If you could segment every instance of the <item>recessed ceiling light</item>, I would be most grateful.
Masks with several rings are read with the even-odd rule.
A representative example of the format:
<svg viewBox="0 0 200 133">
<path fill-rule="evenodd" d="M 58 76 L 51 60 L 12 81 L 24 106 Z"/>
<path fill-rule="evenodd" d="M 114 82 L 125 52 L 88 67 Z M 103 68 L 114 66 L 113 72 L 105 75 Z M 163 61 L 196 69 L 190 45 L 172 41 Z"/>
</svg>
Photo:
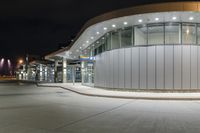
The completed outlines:
<svg viewBox="0 0 200 133">
<path fill-rule="evenodd" d="M 106 38 L 102 37 L 103 40 Z"/>
<path fill-rule="evenodd" d="M 176 20 L 178 18 L 174 16 L 174 17 L 171 18 L 174 20 Z"/>
<path fill-rule="evenodd" d="M 122 23 L 125 25 L 126 25 L 129 23 L 127 22 Z"/>
<path fill-rule="evenodd" d="M 79 48 L 82 49 L 82 47 Z"/>
<path fill-rule="evenodd" d="M 86 43 L 89 43 L 89 41 L 86 41 Z"/>
<path fill-rule="evenodd" d="M 91 37 L 91 39 L 94 39 L 94 37 Z"/>
<path fill-rule="evenodd" d="M 96 32 L 97 35 L 101 33 L 97 32 Z"/>
<path fill-rule="evenodd" d="M 117 26 L 114 24 L 111 26 L 114 28 Z"/>
<path fill-rule="evenodd" d="M 155 18 L 156 21 L 160 20 L 158 19 L 160 18 Z"/>
<path fill-rule="evenodd" d="M 141 19 L 139 19 L 138 22 L 140 22 L 140 23 L 144 21 Z"/>
<path fill-rule="evenodd" d="M 105 30 L 107 30 L 107 27 L 102 28 Z"/>
<path fill-rule="evenodd" d="M 190 16 L 189 20 L 193 20 L 195 18 L 191 17 Z"/>
</svg>

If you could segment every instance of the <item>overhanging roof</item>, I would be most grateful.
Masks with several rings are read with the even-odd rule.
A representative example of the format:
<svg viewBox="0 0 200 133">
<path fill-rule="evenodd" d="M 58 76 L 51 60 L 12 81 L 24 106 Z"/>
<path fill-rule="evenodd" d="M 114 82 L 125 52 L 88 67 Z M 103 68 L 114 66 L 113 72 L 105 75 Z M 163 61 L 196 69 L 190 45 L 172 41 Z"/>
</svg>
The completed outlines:
<svg viewBox="0 0 200 133">
<path fill-rule="evenodd" d="M 130 8 L 122 9 L 103 14 L 103 15 L 98 16 L 90 20 L 85 24 L 76 37 L 74 42 L 71 43 L 68 47 L 64 48 L 46 56 L 45 58 L 54 57 L 61 57 L 73 59 L 77 59 L 77 58 L 80 53 L 81 49 L 85 49 L 88 45 L 92 43 L 104 34 L 110 30 L 114 30 L 111 28 L 111 24 L 113 24 L 117 23 L 119 25 L 118 29 L 121 25 L 117 22 L 122 23 L 127 20 L 131 22 L 130 25 L 133 23 L 137 24 L 137 22 L 135 22 L 135 20 L 137 21 L 141 14 L 145 14 L 147 13 L 151 16 L 148 17 L 154 17 L 152 13 L 159 13 L 166 12 L 166 17 L 170 16 L 170 13 L 168 16 L 167 12 L 174 12 L 175 15 L 177 11 L 178 12 L 185 12 L 189 13 L 183 15 L 189 15 L 191 11 L 191 13 L 195 13 L 200 11 L 200 2 L 169 2 L 167 3 L 151 4 L 132 7 Z M 103 31 L 104 26 L 105 27 L 109 27 L 108 31 Z M 101 32 L 100 33 L 99 35 L 94 34 L 97 32 Z M 134 15 L 134 20 L 130 17 Z M 145 17 L 145 15 L 144 16 L 141 17 Z M 93 37 L 93 39 L 90 38 Z"/>
</svg>

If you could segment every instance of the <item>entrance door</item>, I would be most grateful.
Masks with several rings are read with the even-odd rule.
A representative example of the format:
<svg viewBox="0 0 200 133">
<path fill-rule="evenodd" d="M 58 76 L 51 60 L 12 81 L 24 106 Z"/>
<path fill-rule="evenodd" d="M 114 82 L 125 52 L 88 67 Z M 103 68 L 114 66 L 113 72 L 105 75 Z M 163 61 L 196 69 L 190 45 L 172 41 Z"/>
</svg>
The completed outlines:
<svg viewBox="0 0 200 133">
<path fill-rule="evenodd" d="M 76 83 L 77 82 L 81 82 L 81 67 L 78 65 L 68 65 L 67 68 L 67 81 L 68 83 L 72 83 L 73 82 L 73 78 L 76 78 L 74 79 Z"/>
<path fill-rule="evenodd" d="M 82 62 L 82 82 L 84 85 L 93 86 L 94 86 L 94 62 L 89 61 L 86 61 Z"/>
</svg>

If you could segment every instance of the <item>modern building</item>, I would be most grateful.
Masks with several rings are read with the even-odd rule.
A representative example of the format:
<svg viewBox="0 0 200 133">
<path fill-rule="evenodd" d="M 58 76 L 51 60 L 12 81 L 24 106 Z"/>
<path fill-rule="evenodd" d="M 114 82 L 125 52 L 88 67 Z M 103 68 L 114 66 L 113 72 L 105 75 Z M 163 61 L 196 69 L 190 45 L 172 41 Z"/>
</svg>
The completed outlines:
<svg viewBox="0 0 200 133">
<path fill-rule="evenodd" d="M 30 62 L 26 64 L 27 63 L 23 63 L 19 65 L 19 67 L 16 72 L 16 78 L 20 80 L 25 80 L 41 82 L 47 82 L 51 83 L 55 82 L 54 79 L 54 62 L 45 60 L 34 60 Z"/>
<path fill-rule="evenodd" d="M 81 72 L 82 84 L 97 87 L 117 89 L 156 90 L 193 90 L 200 89 L 200 2 L 172 2 L 168 3 L 163 3 L 138 6 L 111 12 L 95 17 L 86 23 L 70 46 L 54 53 L 50 58 L 54 58 L 56 63 L 59 59 L 63 62 L 62 73 L 63 81 L 67 83 L 67 77 L 71 75 L 66 73 L 69 71 L 67 70 L 68 62 L 73 62 L 81 65 Z M 49 55 L 45 58 L 49 59 Z"/>
</svg>

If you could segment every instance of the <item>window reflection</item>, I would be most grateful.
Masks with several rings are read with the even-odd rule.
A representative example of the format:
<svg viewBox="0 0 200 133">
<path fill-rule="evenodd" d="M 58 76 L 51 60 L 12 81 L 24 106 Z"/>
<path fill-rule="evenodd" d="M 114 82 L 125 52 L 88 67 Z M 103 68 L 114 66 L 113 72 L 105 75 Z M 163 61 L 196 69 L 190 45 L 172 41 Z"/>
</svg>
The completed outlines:
<svg viewBox="0 0 200 133">
<path fill-rule="evenodd" d="M 165 25 L 165 44 L 180 44 L 181 42 L 181 35 L 180 24 L 176 23 L 169 23 Z"/>
<path fill-rule="evenodd" d="M 124 47 L 128 47 L 132 46 L 132 27 L 128 27 L 130 28 L 125 28 L 121 30 L 121 46 Z"/>
<path fill-rule="evenodd" d="M 116 31 L 112 32 L 112 46 L 111 44 L 113 50 L 114 49 L 120 48 L 120 40 L 119 33 L 120 35 L 119 31 Z"/>
<path fill-rule="evenodd" d="M 183 44 L 196 44 L 196 26 L 193 24 L 183 24 L 182 27 L 182 40 Z"/>
<path fill-rule="evenodd" d="M 156 24 L 152 25 L 149 25 L 148 28 L 148 43 L 149 45 L 164 44 L 164 25 L 162 24 Z"/>
<path fill-rule="evenodd" d="M 147 43 L 147 27 L 145 26 L 136 26 L 134 30 L 135 34 L 134 32 L 135 40 L 135 45 L 146 45 Z"/>
</svg>

